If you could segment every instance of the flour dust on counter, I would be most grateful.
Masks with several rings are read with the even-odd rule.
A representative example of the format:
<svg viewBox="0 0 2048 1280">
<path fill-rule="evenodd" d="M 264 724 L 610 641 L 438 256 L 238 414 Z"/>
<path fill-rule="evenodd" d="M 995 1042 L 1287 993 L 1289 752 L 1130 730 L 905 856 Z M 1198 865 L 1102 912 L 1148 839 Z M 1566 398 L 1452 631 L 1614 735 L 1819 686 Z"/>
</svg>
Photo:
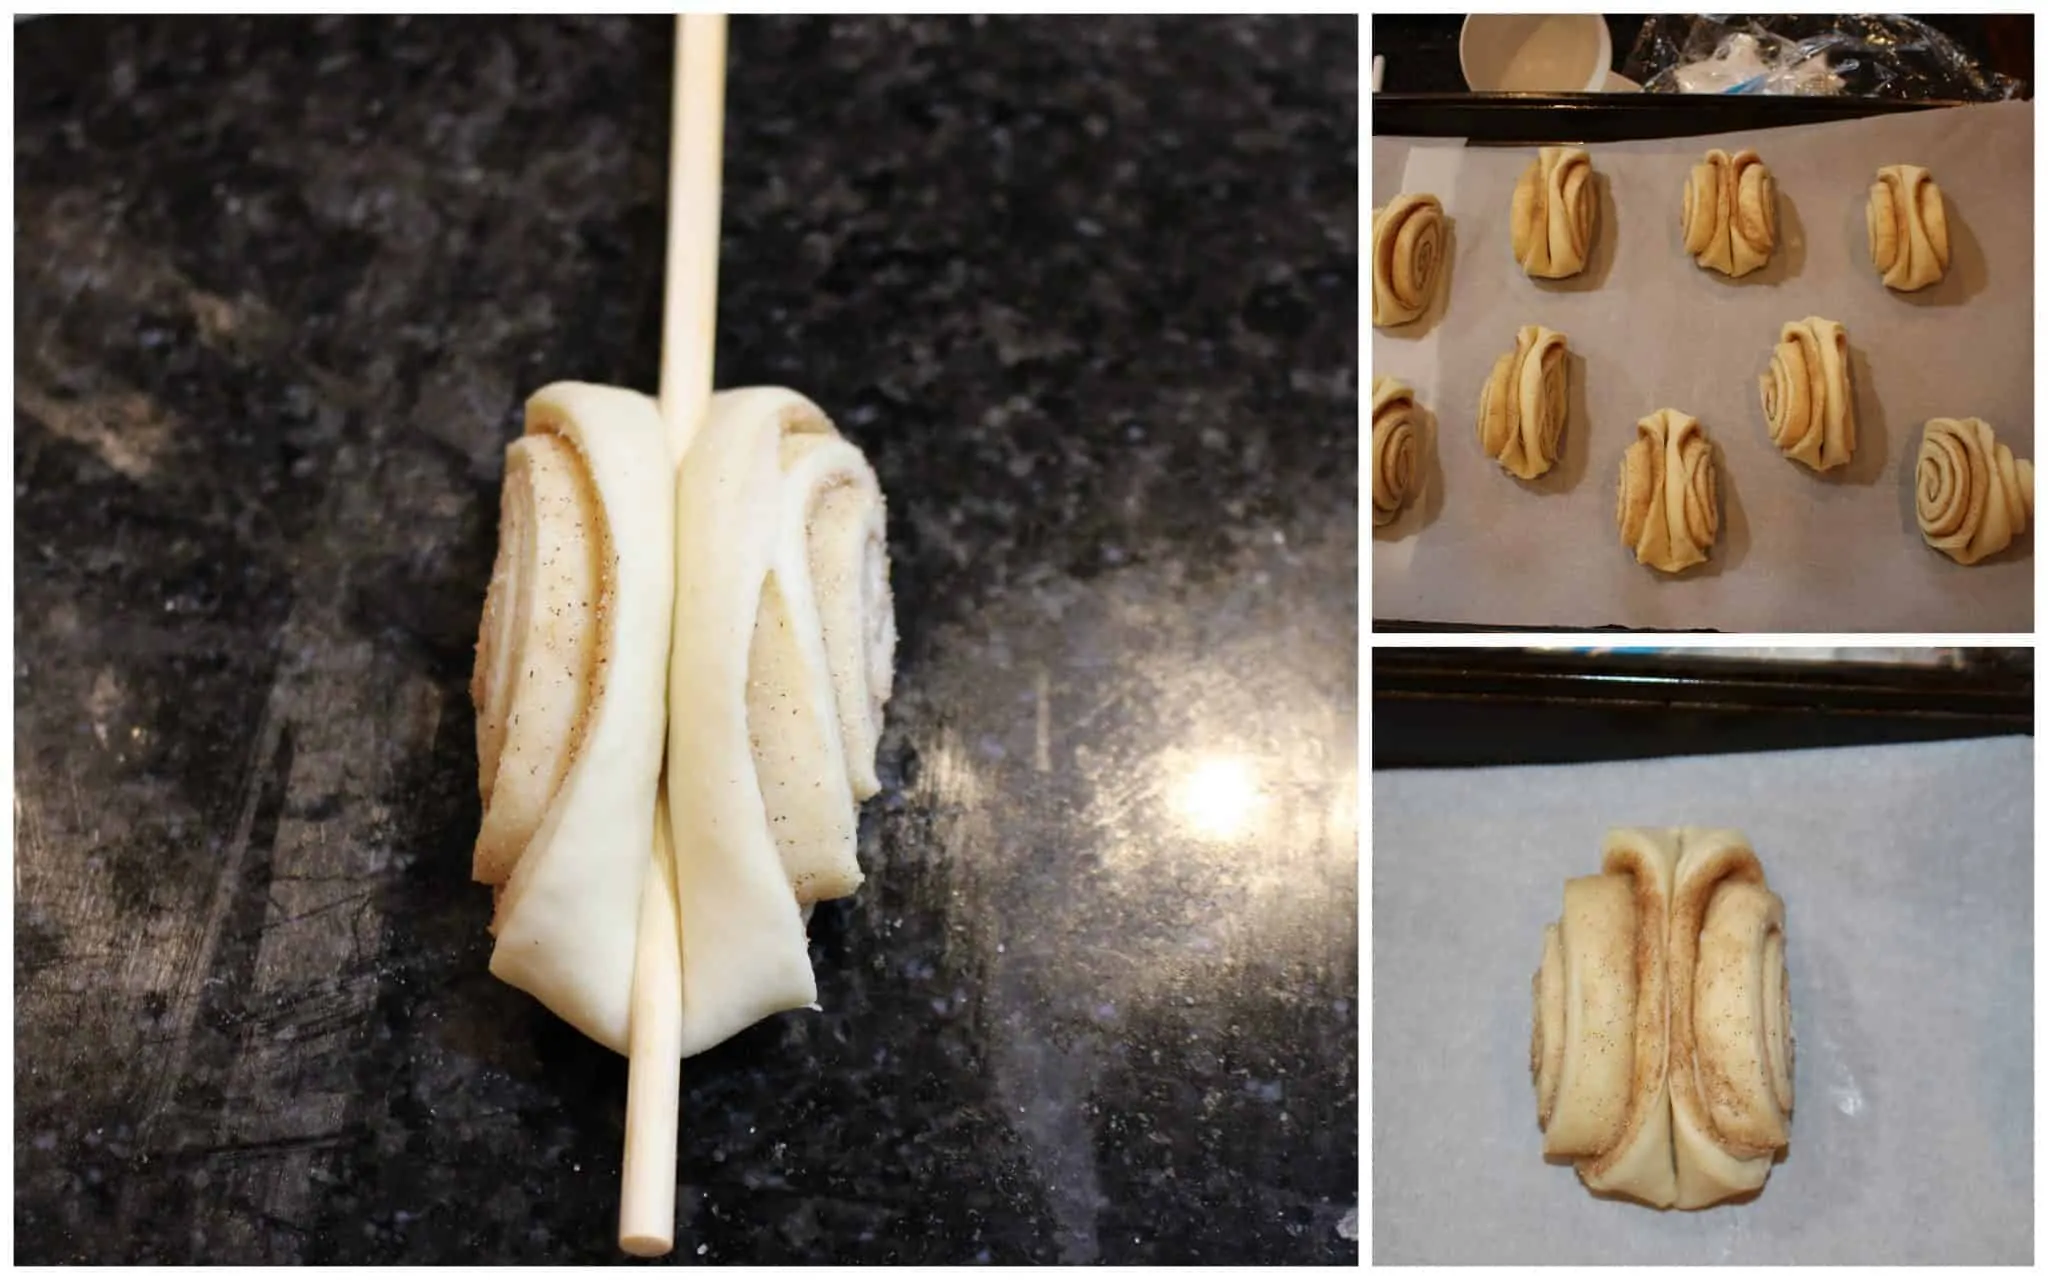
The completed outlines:
<svg viewBox="0 0 2048 1280">
<path fill-rule="evenodd" d="M 883 491 L 900 644 L 875 796 L 858 826 L 859 896 L 818 908 L 808 938 L 821 1009 L 783 1013 L 684 1063 L 676 1258 L 741 1263 L 1357 1262 L 1357 27 L 1355 19 L 736 19 L 731 24 L 717 384 L 799 386 L 870 459 Z M 480 812 L 469 677 L 495 542 L 502 459 L 526 391 L 555 379 L 651 388 L 657 370 L 671 25 L 668 19 L 47 18 L 17 28 L 16 1255 L 23 1263 L 341 1265 L 611 1261 L 627 1064 L 488 975 L 490 902 L 468 882 Z"/>
</svg>

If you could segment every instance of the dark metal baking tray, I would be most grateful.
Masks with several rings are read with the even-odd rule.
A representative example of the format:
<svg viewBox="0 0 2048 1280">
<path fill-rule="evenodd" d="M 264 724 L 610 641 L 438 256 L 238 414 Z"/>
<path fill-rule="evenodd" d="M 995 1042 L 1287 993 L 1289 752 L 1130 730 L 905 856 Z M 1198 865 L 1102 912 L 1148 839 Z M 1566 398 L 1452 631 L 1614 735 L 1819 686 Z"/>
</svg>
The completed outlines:
<svg viewBox="0 0 2048 1280">
<path fill-rule="evenodd" d="M 1792 662 L 1718 656 L 1708 652 L 1667 653 L 1381 648 L 1373 651 L 1373 768 L 1393 768 L 1555 763 L 1968 738 L 2033 732 L 2033 654 L 2027 649 L 1974 649 L 1960 669 L 1853 662 Z"/>
<path fill-rule="evenodd" d="M 1381 93 L 1370 100 L 1373 136 L 1465 138 L 1474 145 L 1521 145 L 1612 142 L 1767 129 L 1967 105 L 1948 101 L 1907 101 L 1846 97 L 1661 94 L 1565 94 Z"/>
</svg>

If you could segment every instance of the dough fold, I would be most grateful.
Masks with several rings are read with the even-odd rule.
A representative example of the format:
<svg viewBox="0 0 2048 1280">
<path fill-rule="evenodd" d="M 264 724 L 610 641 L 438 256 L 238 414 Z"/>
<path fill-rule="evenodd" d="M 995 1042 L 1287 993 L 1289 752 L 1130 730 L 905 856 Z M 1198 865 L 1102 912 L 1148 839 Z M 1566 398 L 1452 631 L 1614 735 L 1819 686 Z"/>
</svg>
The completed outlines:
<svg viewBox="0 0 2048 1280">
<path fill-rule="evenodd" d="M 1767 373 L 1760 378 L 1763 410 L 1771 440 L 1787 456 L 1821 472 L 1849 463 L 1857 446 L 1847 338 L 1841 324 L 1815 316 L 1784 325 Z"/>
<path fill-rule="evenodd" d="M 1867 204 L 1867 222 L 1872 260 L 1887 287 L 1904 292 L 1914 291 L 1942 280 L 1951 259 L 1942 195 L 1925 168 L 1912 165 L 1881 166 Z"/>
<path fill-rule="evenodd" d="M 1375 376 L 1373 384 L 1372 426 L 1372 486 L 1373 522 L 1376 527 L 1392 522 L 1415 493 L 1418 464 L 1418 444 L 1412 388 L 1392 377 Z"/>
<path fill-rule="evenodd" d="M 1672 574 L 1706 560 L 1718 533 L 1719 513 L 1715 466 L 1711 445 L 1697 420 L 1679 411 L 1663 408 L 1637 422 L 1637 438 L 1624 453 L 1619 476 L 1616 519 L 1623 543 L 1633 551 L 1637 562 Z"/>
<path fill-rule="evenodd" d="M 2027 526 L 2033 504 L 2033 469 L 2030 461 L 2015 460 L 2009 447 L 1996 442 L 1992 428 L 1983 420 L 1935 418 L 1925 424 L 1916 468 L 1916 514 L 1925 542 L 1966 566 L 2004 550 Z"/>
<path fill-rule="evenodd" d="M 1567 400 L 1567 336 L 1539 325 L 1526 325 L 1517 330 L 1515 350 L 1500 357 L 1482 391 L 1478 414 L 1478 430 L 1481 447 L 1507 471 L 1527 481 L 1546 473 L 1558 458 L 1565 424 Z"/>
<path fill-rule="evenodd" d="M 1372 228 L 1373 260 L 1373 288 L 1372 317 L 1374 326 L 1397 326 L 1415 320 L 1427 311 L 1434 294 L 1445 248 L 1442 207 L 1436 196 L 1402 194 L 1374 213 Z"/>
<path fill-rule="evenodd" d="M 1793 1044 L 1785 963 L 1783 902 L 1768 889 L 1760 862 L 1739 832 L 1687 830 L 1673 900 L 1670 956 L 1673 973 L 1671 1107 L 1679 1208 L 1700 1208 L 1763 1186 L 1775 1151 L 1788 1143 L 1793 1096 Z"/>
<path fill-rule="evenodd" d="M 1733 154 L 1714 148 L 1691 171 L 1685 188 L 1681 219 L 1686 251 L 1701 266 L 1738 278 L 1767 264 L 1776 245 L 1776 191 L 1773 177 L 1752 149 Z"/>
<path fill-rule="evenodd" d="M 816 405 L 790 390 L 755 388 L 717 394 L 678 471 L 676 485 L 674 643 L 670 652 L 667 799 L 672 820 L 683 966 L 683 1052 L 700 1053 L 766 1016 L 817 1001 L 803 917 L 811 903 L 852 894 L 863 879 L 856 858 L 857 803 L 878 791 L 873 758 L 892 681 L 895 635 L 884 534 L 885 506 L 875 475 L 858 448 L 843 439 Z"/>
<path fill-rule="evenodd" d="M 1533 984 L 1535 1011 L 1531 1063 L 1546 1154 L 1571 1156 L 1586 1186 L 1660 1207 L 1700 1208 L 1763 1185 L 1776 1150 L 1789 1143 L 1793 1046 L 1785 965 L 1783 903 L 1769 891 L 1755 856 L 1738 832 L 1685 829 L 1614 829 L 1605 840 L 1602 875 L 1566 881 L 1564 917 L 1545 929 L 1543 959 Z"/>
<path fill-rule="evenodd" d="M 1525 273 L 1535 278 L 1565 278 L 1581 272 L 1587 264 L 1596 231 L 1598 195 L 1589 155 L 1584 149 L 1569 147 L 1541 147 L 1538 157 L 1518 179 L 1511 206 L 1511 235 L 1514 254 Z"/>
<path fill-rule="evenodd" d="M 653 852 L 656 796 L 662 761 L 673 582 L 674 495 L 663 423 L 651 398 L 617 388 L 557 382 L 528 400 L 524 436 L 507 449 L 498 552 L 484 610 L 473 681 L 484 814 L 472 874 L 495 889 L 493 972 L 598 1042 L 624 1053 L 642 884 Z"/>
</svg>

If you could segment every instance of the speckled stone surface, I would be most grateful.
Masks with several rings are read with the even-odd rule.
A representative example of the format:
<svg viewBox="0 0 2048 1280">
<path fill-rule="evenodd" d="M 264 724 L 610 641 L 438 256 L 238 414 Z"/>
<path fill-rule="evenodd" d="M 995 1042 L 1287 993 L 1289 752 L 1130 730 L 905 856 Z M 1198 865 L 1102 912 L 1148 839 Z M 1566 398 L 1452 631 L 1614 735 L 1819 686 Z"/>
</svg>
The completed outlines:
<svg viewBox="0 0 2048 1280">
<path fill-rule="evenodd" d="M 718 384 L 785 382 L 813 396 L 872 457 L 887 492 L 902 649 L 878 796 L 862 820 L 867 887 L 813 924 L 823 1012 L 783 1015 L 684 1065 L 679 1261 L 1350 1262 L 1357 1260 L 1357 30 L 1355 21 L 789 21 L 740 18 L 732 25 Z M 16 30 L 16 1249 L 20 1261 L 310 1263 L 606 1261 L 613 1250 L 625 1066 L 486 974 L 488 894 L 466 879 L 478 808 L 468 666 L 494 544 L 500 462 L 526 392 L 560 377 L 652 387 L 657 359 L 671 30 L 666 20 L 39 20 Z"/>
</svg>

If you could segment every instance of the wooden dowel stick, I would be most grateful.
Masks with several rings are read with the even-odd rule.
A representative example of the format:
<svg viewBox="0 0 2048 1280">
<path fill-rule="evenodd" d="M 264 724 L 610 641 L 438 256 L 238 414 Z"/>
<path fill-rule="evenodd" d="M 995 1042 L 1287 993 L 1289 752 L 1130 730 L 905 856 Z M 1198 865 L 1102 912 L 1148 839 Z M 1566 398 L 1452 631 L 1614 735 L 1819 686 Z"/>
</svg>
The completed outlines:
<svg viewBox="0 0 2048 1280">
<path fill-rule="evenodd" d="M 716 299 L 722 174 L 723 108 L 727 36 L 724 15 L 683 15 L 678 22 L 676 81 L 672 133 L 661 374 L 659 396 L 661 412 L 668 425 L 672 456 L 679 461 L 711 395 L 715 354 Z"/>
<path fill-rule="evenodd" d="M 661 1257 L 673 1249 L 682 1023 L 681 965 L 669 817 L 664 793 L 657 798 L 654 845 L 639 919 L 629 1036 L 629 1073 L 619 1232 L 620 1249 L 637 1257 Z"/>
<path fill-rule="evenodd" d="M 726 21 L 724 15 L 683 15 L 677 29 L 659 405 L 666 425 L 671 464 L 679 464 L 709 403 L 715 356 L 716 293 L 721 187 Z M 642 903 L 632 992 L 628 1097 L 619 1230 L 620 1248 L 638 1257 L 662 1256 L 673 1250 L 681 1042 L 681 952 L 677 918 L 677 893 L 664 781 L 657 812 L 657 837 Z"/>
</svg>

